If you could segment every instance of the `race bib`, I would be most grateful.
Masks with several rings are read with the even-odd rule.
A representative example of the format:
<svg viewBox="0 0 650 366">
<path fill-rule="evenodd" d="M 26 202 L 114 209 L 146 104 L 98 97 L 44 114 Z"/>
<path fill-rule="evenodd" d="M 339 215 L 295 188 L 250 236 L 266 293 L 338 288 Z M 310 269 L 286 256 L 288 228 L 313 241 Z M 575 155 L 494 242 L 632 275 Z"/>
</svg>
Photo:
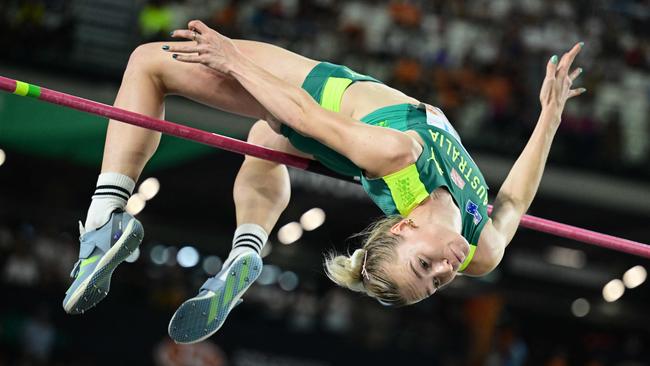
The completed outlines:
<svg viewBox="0 0 650 366">
<path fill-rule="evenodd" d="M 426 112 L 427 120 L 427 124 L 446 131 L 452 135 L 460 144 L 461 140 L 460 137 L 456 130 L 453 127 L 444 114 L 441 109 L 424 103 L 420 103 L 420 108 L 424 108 Z"/>
</svg>

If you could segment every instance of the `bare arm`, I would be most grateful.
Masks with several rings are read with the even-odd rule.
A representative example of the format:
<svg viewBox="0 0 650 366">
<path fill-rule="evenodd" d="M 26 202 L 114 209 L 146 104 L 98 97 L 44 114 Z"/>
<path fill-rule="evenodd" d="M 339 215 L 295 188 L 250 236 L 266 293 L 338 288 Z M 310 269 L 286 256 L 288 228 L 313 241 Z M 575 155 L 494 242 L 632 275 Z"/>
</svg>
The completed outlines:
<svg viewBox="0 0 650 366">
<path fill-rule="evenodd" d="M 196 35 L 190 30 L 176 30 L 173 35 L 196 40 L 197 46 L 170 46 L 169 51 L 178 53 L 175 57 L 178 61 L 200 63 L 234 78 L 266 108 L 268 114 L 265 119 L 284 123 L 303 135 L 311 137 L 344 155 L 372 176 L 383 176 L 394 172 L 415 161 L 421 152 L 421 147 L 413 138 L 399 131 L 368 125 L 343 115 L 325 110 L 319 105 L 302 89 L 278 78 L 243 55 L 231 40 L 197 21 L 193 21 L 188 25 L 192 29 L 196 29 Z"/>
<path fill-rule="evenodd" d="M 369 174 L 375 176 L 383 176 L 394 172 L 416 160 L 421 149 L 415 140 L 403 133 L 395 130 L 368 125 L 344 115 L 326 110 L 316 103 L 310 95 L 300 88 L 285 82 L 273 75 L 246 58 L 232 65 L 230 73 L 268 110 L 272 117 L 284 122 L 299 133 L 313 138 L 346 156 Z"/>
<path fill-rule="evenodd" d="M 498 264 L 502 257 L 506 246 L 510 243 L 518 227 L 521 218 L 529 208 L 538 189 L 553 140 L 561 121 L 561 116 L 566 102 L 569 98 L 582 94 L 586 89 L 571 89 L 572 82 L 579 76 L 582 70 L 579 68 L 568 74 L 572 64 L 583 45 L 578 43 L 569 52 L 565 53 L 558 65 L 556 55 L 548 62 L 546 76 L 540 92 L 540 101 L 543 108 L 535 128 L 527 144 L 508 174 L 497 195 L 491 217 L 492 221 L 486 225 L 479 239 L 479 247 L 487 248 L 488 252 L 484 268 L 488 272 Z"/>
</svg>

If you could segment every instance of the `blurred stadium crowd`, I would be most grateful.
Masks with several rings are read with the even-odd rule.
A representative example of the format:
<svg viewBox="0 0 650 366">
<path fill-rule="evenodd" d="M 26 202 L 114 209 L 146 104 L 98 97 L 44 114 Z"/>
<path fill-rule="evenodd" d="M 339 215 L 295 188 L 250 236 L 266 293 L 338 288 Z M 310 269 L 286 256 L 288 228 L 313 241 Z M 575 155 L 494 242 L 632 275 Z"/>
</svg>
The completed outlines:
<svg viewBox="0 0 650 366">
<path fill-rule="evenodd" d="M 30 223 L 17 222 L 0 225 L 0 283 L 12 300 L 0 302 L 0 365 L 112 365 L 116 364 L 193 365 L 338 365 L 366 362 L 407 364 L 421 360 L 440 365 L 538 365 L 559 366 L 578 364 L 593 366 L 610 365 L 630 366 L 643 364 L 633 360 L 648 360 L 647 339 L 633 333 L 607 333 L 587 327 L 578 331 L 569 325 L 556 331 L 552 340 L 546 336 L 544 319 L 520 319 L 516 310 L 507 308 L 502 297 L 491 292 L 464 298 L 437 297 L 435 302 L 396 310 L 382 308 L 371 300 L 331 286 L 321 275 L 320 283 L 308 278 L 297 286 L 286 286 L 278 277 L 280 269 L 269 264 L 256 285 L 246 294 L 244 304 L 232 314 L 223 332 L 200 345 L 176 346 L 165 336 L 166 320 L 180 302 L 192 295 L 206 276 L 218 270 L 219 266 L 209 269 L 204 263 L 184 268 L 174 257 L 156 258 L 156 243 L 144 241 L 142 254 L 135 264 L 123 266 L 114 280 L 110 299 L 88 314 L 78 317 L 67 316 L 58 308 L 68 282 L 69 264 L 76 260 L 76 238 L 51 228 L 39 232 Z M 324 353 L 319 344 L 327 344 L 337 350 L 336 354 Z M 118 320 L 123 311 L 131 321 Z M 272 329 L 273 339 L 268 336 L 262 329 Z M 265 336 L 251 337 L 249 332 L 259 332 Z M 113 349 L 123 344 L 128 350 Z M 84 340 L 90 334 L 93 341 Z"/>
<path fill-rule="evenodd" d="M 1 61 L 118 81 L 130 51 L 141 42 L 169 39 L 169 30 L 184 27 L 188 19 L 198 18 L 230 37 L 267 41 L 311 57 L 344 64 L 359 72 L 370 74 L 415 97 L 441 107 L 460 132 L 469 147 L 512 155 L 522 148 L 537 118 L 537 96 L 547 58 L 581 40 L 587 45 L 578 62 L 586 71 L 579 82 L 589 93 L 569 105 L 552 153 L 553 161 L 577 168 L 611 172 L 635 178 L 650 179 L 650 127 L 648 121 L 650 94 L 650 5 L 649 1 L 523 0 L 385 1 L 295 0 L 203 0 L 134 2 L 129 0 L 7 0 L 0 2 L 0 33 Z M 168 343 L 165 322 L 180 302 L 193 294 L 207 274 L 201 264 L 184 269 L 171 260 L 158 264 L 152 252 L 157 244 L 145 241 L 139 261 L 118 270 L 111 298 L 81 319 L 68 317 L 60 309 L 60 301 L 69 282 L 68 272 L 76 258 L 77 236 L 43 222 L 0 222 L 0 278 L 3 296 L 12 296 L 12 302 L 0 302 L 0 365 L 181 364 L 186 356 L 195 364 L 276 365 L 375 364 L 410 364 L 404 355 L 433 364 L 452 365 L 642 365 L 629 360 L 650 360 L 646 337 L 568 326 L 551 339 L 536 331 L 546 327 L 544 317 L 524 320 L 497 295 L 486 293 L 469 298 L 441 296 L 437 301 L 396 311 L 381 308 L 371 301 L 333 287 L 325 278 L 302 280 L 295 290 L 283 288 L 272 275 L 267 284 L 254 286 L 226 325 L 227 337 L 219 333 L 204 346 L 181 348 Z M 228 327 L 229 323 L 260 330 L 273 329 L 274 338 L 254 337 Z M 350 352 L 345 360 L 317 347 L 322 342 Z M 103 346 L 117 341 L 132 353 L 128 358 Z M 108 315 L 123 312 L 142 321 L 137 325 Z M 83 340 L 90 333 L 99 340 L 94 346 Z M 290 347 L 294 340 L 302 349 Z"/>
<path fill-rule="evenodd" d="M 168 39 L 169 30 L 184 27 L 188 19 L 199 18 L 228 36 L 267 41 L 311 57 L 345 64 L 362 73 L 368 73 L 417 98 L 442 107 L 471 147 L 513 153 L 520 150 L 536 120 L 539 105 L 537 97 L 546 62 L 551 55 L 565 50 L 578 41 L 585 41 L 587 46 L 577 62 L 586 71 L 578 83 L 590 92 L 568 105 L 561 132 L 552 152 L 554 160 L 578 168 L 589 168 L 621 173 L 636 178 L 650 177 L 648 112 L 650 108 L 650 48 L 649 32 L 650 4 L 641 0 L 597 1 L 579 0 L 477 0 L 447 1 L 227 0 L 150 1 L 134 5 L 132 1 L 10 0 L 0 4 L 0 31 L 11 36 L 0 41 L 8 56 L 17 60 L 97 73 L 105 72 L 105 68 L 93 67 L 93 52 L 101 62 L 112 62 L 113 77 L 118 77 L 131 49 L 141 42 Z"/>
</svg>

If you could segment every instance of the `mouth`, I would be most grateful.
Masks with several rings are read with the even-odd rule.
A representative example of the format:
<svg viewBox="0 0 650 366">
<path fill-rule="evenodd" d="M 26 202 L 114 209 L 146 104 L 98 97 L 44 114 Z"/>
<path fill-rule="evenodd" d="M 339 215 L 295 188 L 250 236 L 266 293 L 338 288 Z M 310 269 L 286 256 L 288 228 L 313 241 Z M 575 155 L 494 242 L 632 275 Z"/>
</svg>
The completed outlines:
<svg viewBox="0 0 650 366">
<path fill-rule="evenodd" d="M 451 263 L 452 269 L 454 272 L 458 270 L 460 267 L 461 262 L 460 261 L 459 262 L 457 257 L 453 257 L 453 262 Z"/>
<path fill-rule="evenodd" d="M 463 262 L 465 260 L 466 256 L 465 254 L 458 250 L 457 250 L 451 246 L 450 245 L 450 249 L 452 253 L 454 258 L 456 259 L 456 263 L 453 264 L 454 270 L 457 270 Z"/>
</svg>

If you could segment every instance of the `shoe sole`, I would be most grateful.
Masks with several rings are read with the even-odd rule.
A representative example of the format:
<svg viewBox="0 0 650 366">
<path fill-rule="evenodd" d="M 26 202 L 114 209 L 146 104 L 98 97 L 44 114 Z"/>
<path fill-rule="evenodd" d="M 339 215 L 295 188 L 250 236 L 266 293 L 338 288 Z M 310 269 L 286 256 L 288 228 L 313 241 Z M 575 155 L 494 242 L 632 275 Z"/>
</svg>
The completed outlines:
<svg viewBox="0 0 650 366">
<path fill-rule="evenodd" d="M 222 286 L 205 295 L 187 300 L 177 309 L 170 321 L 168 328 L 169 335 L 176 343 L 183 344 L 197 343 L 208 338 L 221 328 L 231 310 L 238 304 L 238 300 L 259 276 L 263 265 L 260 257 L 253 254 L 247 254 L 235 260 L 230 266 L 228 275 Z"/>
<path fill-rule="evenodd" d="M 99 261 L 98 264 L 88 278 L 81 283 L 70 297 L 69 301 L 64 306 L 64 310 L 70 314 L 82 314 L 86 311 L 95 306 L 106 297 L 110 288 L 111 277 L 116 267 L 120 264 L 137 249 L 142 241 L 144 234 L 142 225 L 135 219 L 130 220 L 120 238 Z"/>
</svg>

